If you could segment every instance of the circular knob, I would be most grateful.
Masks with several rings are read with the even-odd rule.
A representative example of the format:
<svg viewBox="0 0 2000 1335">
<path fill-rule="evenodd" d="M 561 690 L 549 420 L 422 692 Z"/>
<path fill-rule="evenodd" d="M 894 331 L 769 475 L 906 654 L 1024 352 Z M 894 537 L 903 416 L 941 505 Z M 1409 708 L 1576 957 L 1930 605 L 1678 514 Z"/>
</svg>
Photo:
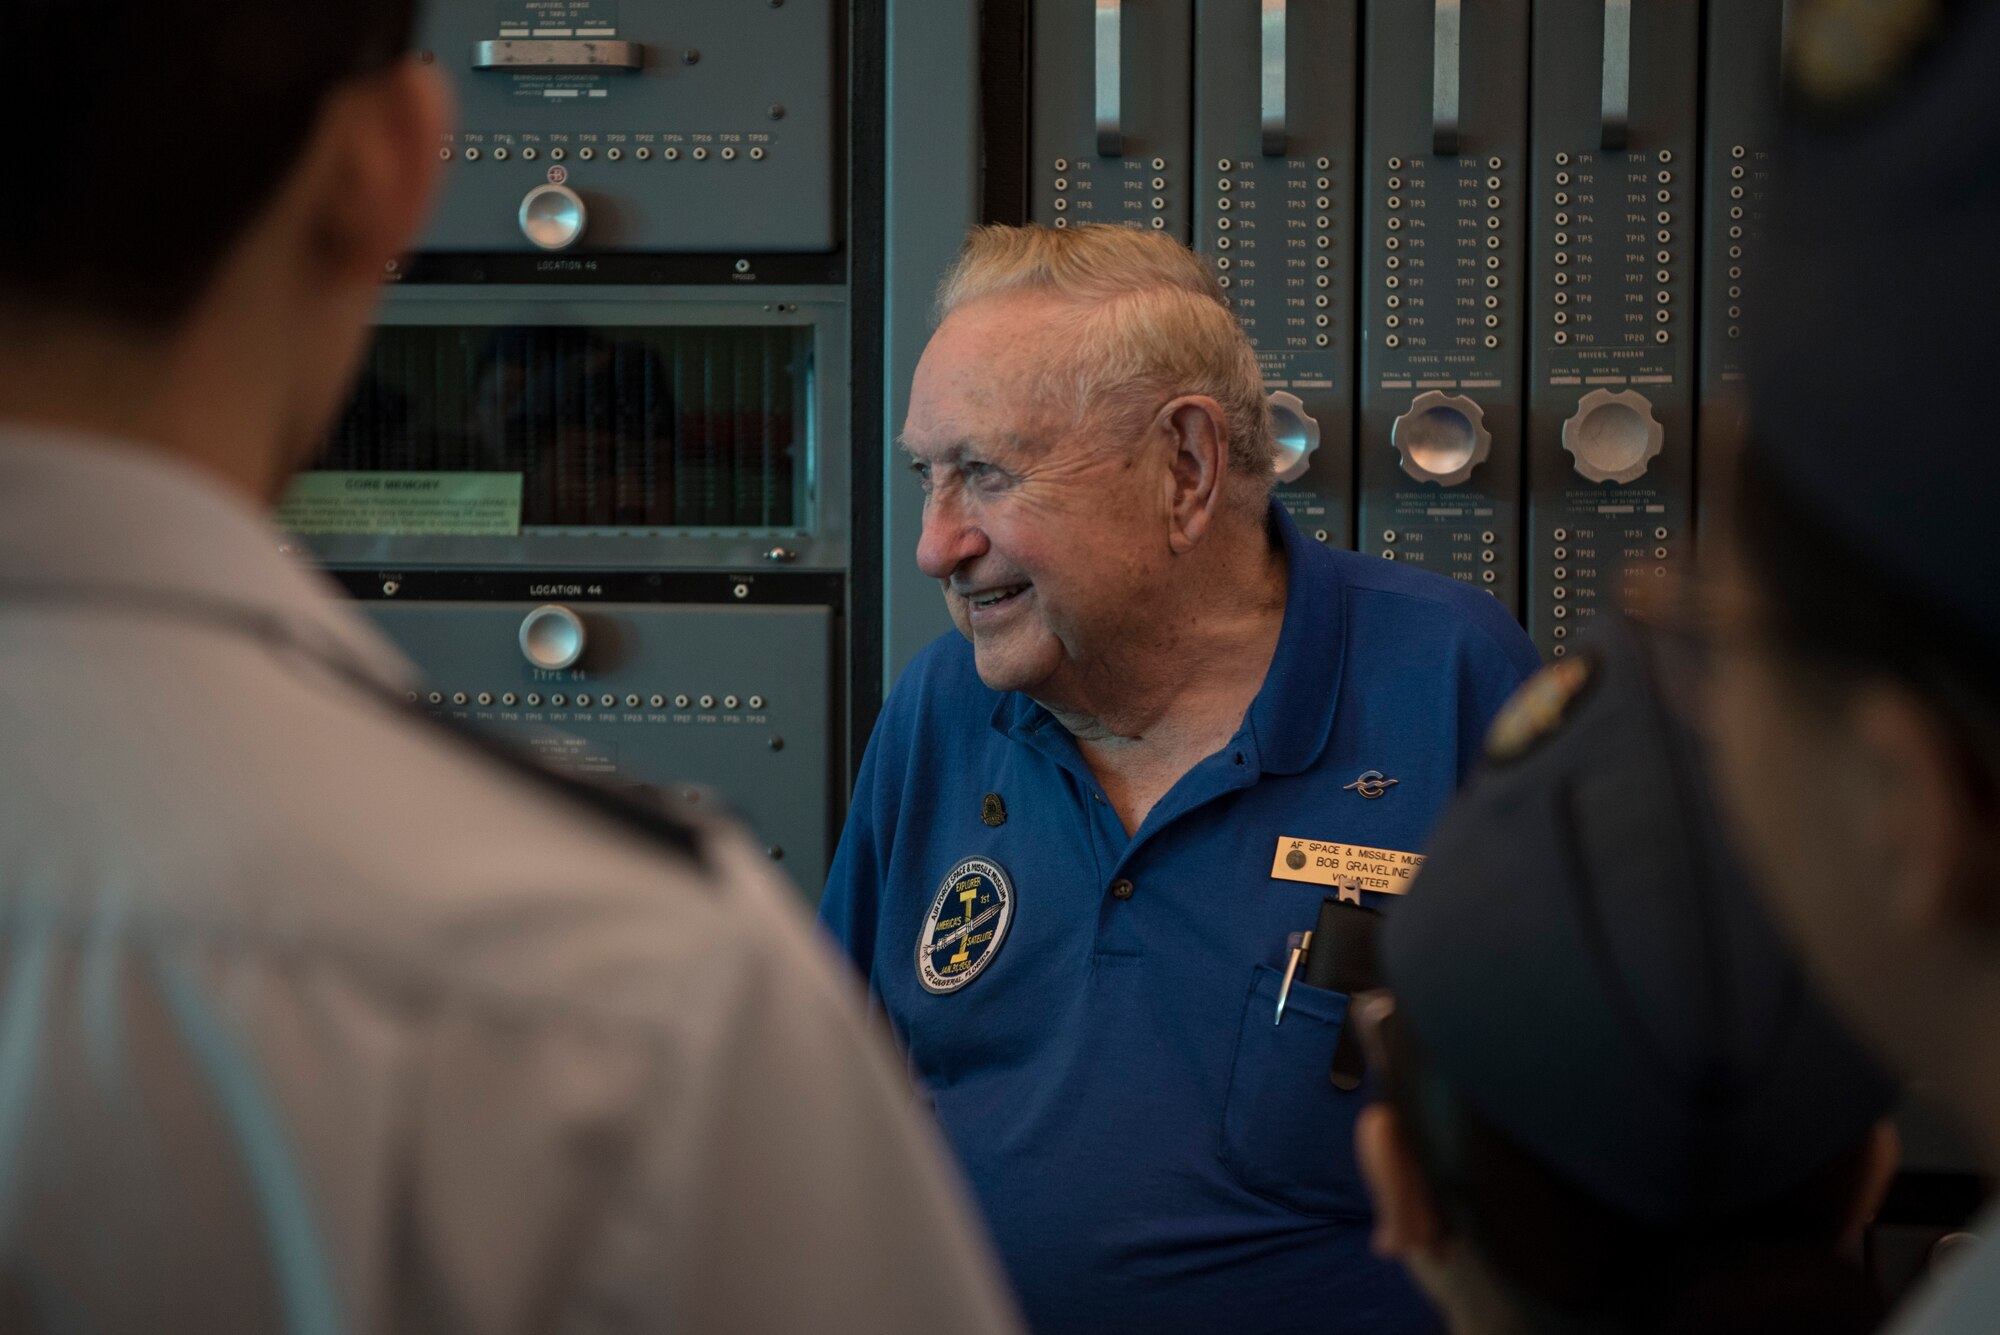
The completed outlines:
<svg viewBox="0 0 2000 1335">
<path fill-rule="evenodd" d="M 1576 413 L 1563 424 L 1562 446 L 1573 456 L 1576 472 L 1592 482 L 1630 483 L 1644 474 L 1650 461 L 1662 451 L 1665 430 L 1653 415 L 1650 400 L 1636 391 L 1611 392 L 1600 388 L 1582 397 Z"/>
<path fill-rule="evenodd" d="M 1403 472 L 1418 480 L 1451 487 L 1467 481 L 1474 469 L 1491 455 L 1492 436 L 1483 423 L 1483 410 L 1470 397 L 1449 395 L 1433 390 L 1417 395 L 1409 409 L 1392 424 L 1390 438 L 1401 457 Z"/>
<path fill-rule="evenodd" d="M 1303 476 L 1310 466 L 1310 458 L 1320 444 L 1321 433 L 1318 422 L 1306 412 L 1303 402 L 1290 392 L 1278 391 L 1270 394 L 1268 401 L 1277 446 L 1274 469 L 1278 483 L 1290 483 Z"/>
<path fill-rule="evenodd" d="M 519 631 L 519 644 L 524 655 L 535 668 L 552 671 L 570 668 L 581 657 L 586 641 L 584 624 L 577 614 L 566 607 L 551 604 L 536 608 L 524 618 Z"/>
<path fill-rule="evenodd" d="M 523 200 L 519 215 L 520 226 L 529 241 L 542 250 L 557 251 L 569 248 L 581 238 L 587 224 L 587 211 L 582 199 L 565 185 L 545 184 L 530 191 Z"/>
</svg>

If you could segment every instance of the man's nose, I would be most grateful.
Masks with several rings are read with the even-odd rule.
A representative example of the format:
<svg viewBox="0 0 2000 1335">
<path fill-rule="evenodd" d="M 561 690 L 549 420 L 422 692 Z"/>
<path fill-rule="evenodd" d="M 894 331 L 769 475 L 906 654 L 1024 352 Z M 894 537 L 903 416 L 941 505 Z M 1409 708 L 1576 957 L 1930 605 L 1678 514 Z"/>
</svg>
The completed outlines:
<svg viewBox="0 0 2000 1335">
<path fill-rule="evenodd" d="M 928 498 L 925 506 L 922 529 L 917 547 L 917 565 L 926 576 L 941 580 L 949 578 L 961 565 L 983 553 L 988 545 L 984 533 L 973 523 L 964 506 L 955 493 L 941 491 Z"/>
</svg>

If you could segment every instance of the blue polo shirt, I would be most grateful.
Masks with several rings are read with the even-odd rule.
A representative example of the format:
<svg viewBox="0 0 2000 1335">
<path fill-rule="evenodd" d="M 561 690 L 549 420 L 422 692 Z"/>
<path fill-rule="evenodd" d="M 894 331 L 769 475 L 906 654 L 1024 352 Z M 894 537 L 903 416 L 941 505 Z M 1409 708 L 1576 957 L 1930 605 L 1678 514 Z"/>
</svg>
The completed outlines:
<svg viewBox="0 0 2000 1335">
<path fill-rule="evenodd" d="M 1288 603 L 1272 667 L 1234 738 L 1180 779 L 1129 838 L 1068 732 L 1032 699 L 983 686 L 968 642 L 952 632 L 926 648 L 899 680 L 872 735 L 821 912 L 893 1019 L 977 1196 L 1034 1330 L 1065 1332 L 1433 1332 L 1440 1326 L 1399 1268 L 1369 1253 L 1369 1205 L 1354 1164 L 1351 1126 L 1363 1096 L 1336 1090 L 1327 1075 L 1348 999 L 1294 983 L 1282 1026 L 1272 1024 L 1289 934 L 1313 927 L 1325 887 L 1272 876 L 1281 840 L 1304 839 L 1416 852 L 1479 750 L 1489 719 L 1538 662 L 1526 636 L 1491 596 L 1466 584 L 1307 541 L 1275 503 L 1269 521 L 1288 558 Z M 1371 798 L 1354 784 L 1371 770 L 1396 781 Z"/>
</svg>

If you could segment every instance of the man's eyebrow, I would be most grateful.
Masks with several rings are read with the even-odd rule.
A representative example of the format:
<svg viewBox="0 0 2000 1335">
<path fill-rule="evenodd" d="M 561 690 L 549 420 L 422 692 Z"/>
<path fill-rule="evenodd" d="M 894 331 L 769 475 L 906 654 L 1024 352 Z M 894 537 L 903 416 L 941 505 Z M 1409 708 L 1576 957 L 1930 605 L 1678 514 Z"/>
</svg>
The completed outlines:
<svg viewBox="0 0 2000 1335">
<path fill-rule="evenodd" d="M 961 438 L 950 441 L 940 446 L 927 456 L 921 455 L 905 436 L 899 435 L 896 440 L 896 447 L 914 462 L 956 463 L 969 453 L 982 453 L 982 442 L 975 439 Z"/>
</svg>

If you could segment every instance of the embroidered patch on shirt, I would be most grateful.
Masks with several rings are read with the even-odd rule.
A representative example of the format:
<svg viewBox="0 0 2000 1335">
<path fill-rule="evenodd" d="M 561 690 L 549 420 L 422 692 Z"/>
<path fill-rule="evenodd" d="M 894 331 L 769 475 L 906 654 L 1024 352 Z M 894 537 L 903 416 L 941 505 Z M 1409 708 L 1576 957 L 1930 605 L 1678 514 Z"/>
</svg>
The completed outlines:
<svg viewBox="0 0 2000 1335">
<path fill-rule="evenodd" d="M 1413 878 L 1424 862 L 1423 854 L 1282 836 L 1278 841 L 1271 872 L 1272 878 L 1327 886 L 1337 890 L 1364 891 L 1402 895 L 1408 893 Z"/>
<path fill-rule="evenodd" d="M 988 967 L 1004 942 L 1013 916 L 1014 892 L 1009 875 L 994 860 L 968 856 L 952 868 L 942 880 L 924 922 L 915 953 L 920 984 L 930 993 L 942 995 L 962 989 Z"/>
</svg>

